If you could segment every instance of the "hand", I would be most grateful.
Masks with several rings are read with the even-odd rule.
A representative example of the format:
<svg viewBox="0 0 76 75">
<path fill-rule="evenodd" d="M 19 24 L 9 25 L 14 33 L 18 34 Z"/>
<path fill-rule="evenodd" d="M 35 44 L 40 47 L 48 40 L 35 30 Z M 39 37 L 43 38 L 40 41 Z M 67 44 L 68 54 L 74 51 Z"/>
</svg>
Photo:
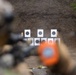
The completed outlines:
<svg viewBox="0 0 76 75">
<path fill-rule="evenodd" d="M 52 72 L 64 74 L 65 75 L 70 73 L 73 69 L 75 65 L 75 63 L 72 59 L 70 55 L 68 47 L 64 44 L 62 40 L 59 41 L 61 42 L 57 42 L 58 50 L 59 50 L 59 54 L 60 58 L 59 56 L 59 62 L 58 63 L 54 65 L 49 67 L 49 68 Z"/>
</svg>

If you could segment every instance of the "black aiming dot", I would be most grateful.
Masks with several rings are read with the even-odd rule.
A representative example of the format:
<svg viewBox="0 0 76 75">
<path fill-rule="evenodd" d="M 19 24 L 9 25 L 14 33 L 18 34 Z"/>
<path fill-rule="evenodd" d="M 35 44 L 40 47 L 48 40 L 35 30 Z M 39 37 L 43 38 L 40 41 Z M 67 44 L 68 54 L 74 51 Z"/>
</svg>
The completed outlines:
<svg viewBox="0 0 76 75">
<path fill-rule="evenodd" d="M 54 36 L 56 34 L 54 30 L 52 33 Z"/>
<path fill-rule="evenodd" d="M 42 42 L 45 42 L 45 40 L 42 40 Z"/>
<path fill-rule="evenodd" d="M 40 35 L 43 33 L 40 31 L 39 34 Z"/>
<path fill-rule="evenodd" d="M 37 40 L 36 39 L 36 43 L 39 43 L 41 41 Z"/>
<path fill-rule="evenodd" d="M 26 35 L 29 35 L 29 32 L 26 32 Z"/>
</svg>

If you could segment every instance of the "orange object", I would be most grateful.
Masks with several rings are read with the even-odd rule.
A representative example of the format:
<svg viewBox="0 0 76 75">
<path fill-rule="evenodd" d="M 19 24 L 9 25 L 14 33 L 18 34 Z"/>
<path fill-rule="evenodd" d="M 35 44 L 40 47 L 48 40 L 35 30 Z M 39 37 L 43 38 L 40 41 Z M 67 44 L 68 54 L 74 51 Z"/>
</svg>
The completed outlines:
<svg viewBox="0 0 76 75">
<path fill-rule="evenodd" d="M 53 65 L 57 63 L 59 59 L 59 55 L 58 48 L 56 42 L 48 42 L 50 43 L 46 42 L 42 42 L 38 48 L 38 53 L 41 60 L 45 66 L 49 66 Z"/>
</svg>

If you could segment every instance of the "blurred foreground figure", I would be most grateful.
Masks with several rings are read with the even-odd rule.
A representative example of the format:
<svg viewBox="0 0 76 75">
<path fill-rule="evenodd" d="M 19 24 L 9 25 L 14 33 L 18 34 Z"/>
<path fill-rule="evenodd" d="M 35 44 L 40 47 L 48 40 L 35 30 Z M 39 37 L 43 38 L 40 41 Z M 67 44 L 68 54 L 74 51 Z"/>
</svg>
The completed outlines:
<svg viewBox="0 0 76 75">
<path fill-rule="evenodd" d="M 11 43 L 10 45 L 11 41 L 12 38 L 13 40 L 12 41 L 15 41 L 13 42 L 18 41 L 18 38 L 22 38 L 18 36 L 20 36 L 20 34 L 16 34 L 18 35 L 12 33 L 12 29 L 11 31 L 10 28 L 12 22 L 14 18 L 14 9 L 12 5 L 10 4 L 11 3 L 6 0 L 0 0 L 0 75 L 18 75 L 20 74 L 16 74 L 10 71 L 10 70 L 6 70 L 8 69 L 11 67 L 11 69 L 12 69 L 11 65 L 12 67 L 13 62 L 14 64 L 14 60 L 13 57 L 15 57 L 9 54 L 8 55 L 4 55 L 8 53 L 6 52 L 10 50 L 11 50 L 13 46 Z M 25 68 L 27 68 L 26 65 Z M 3 55 L 4 52 L 5 54 Z M 6 69 L 5 68 L 6 66 Z"/>
<path fill-rule="evenodd" d="M 12 5 L 6 0 L 0 0 L 0 47 L 7 43 L 8 38 L 10 33 L 9 34 L 10 29 L 10 25 L 13 20 L 14 16 L 13 11 L 14 10 Z"/>
</svg>

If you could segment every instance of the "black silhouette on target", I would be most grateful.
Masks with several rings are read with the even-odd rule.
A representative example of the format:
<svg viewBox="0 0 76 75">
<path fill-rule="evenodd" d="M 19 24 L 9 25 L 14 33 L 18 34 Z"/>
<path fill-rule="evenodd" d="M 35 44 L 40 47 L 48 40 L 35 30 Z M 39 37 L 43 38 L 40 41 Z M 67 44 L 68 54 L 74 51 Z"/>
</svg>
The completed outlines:
<svg viewBox="0 0 76 75">
<path fill-rule="evenodd" d="M 40 35 L 43 33 L 40 31 L 39 34 Z"/>
<path fill-rule="evenodd" d="M 40 41 L 38 40 L 36 40 L 36 43 L 40 43 Z"/>
<path fill-rule="evenodd" d="M 52 33 L 54 36 L 56 34 L 54 30 Z"/>
<path fill-rule="evenodd" d="M 26 35 L 29 35 L 29 32 L 26 32 Z"/>
</svg>

